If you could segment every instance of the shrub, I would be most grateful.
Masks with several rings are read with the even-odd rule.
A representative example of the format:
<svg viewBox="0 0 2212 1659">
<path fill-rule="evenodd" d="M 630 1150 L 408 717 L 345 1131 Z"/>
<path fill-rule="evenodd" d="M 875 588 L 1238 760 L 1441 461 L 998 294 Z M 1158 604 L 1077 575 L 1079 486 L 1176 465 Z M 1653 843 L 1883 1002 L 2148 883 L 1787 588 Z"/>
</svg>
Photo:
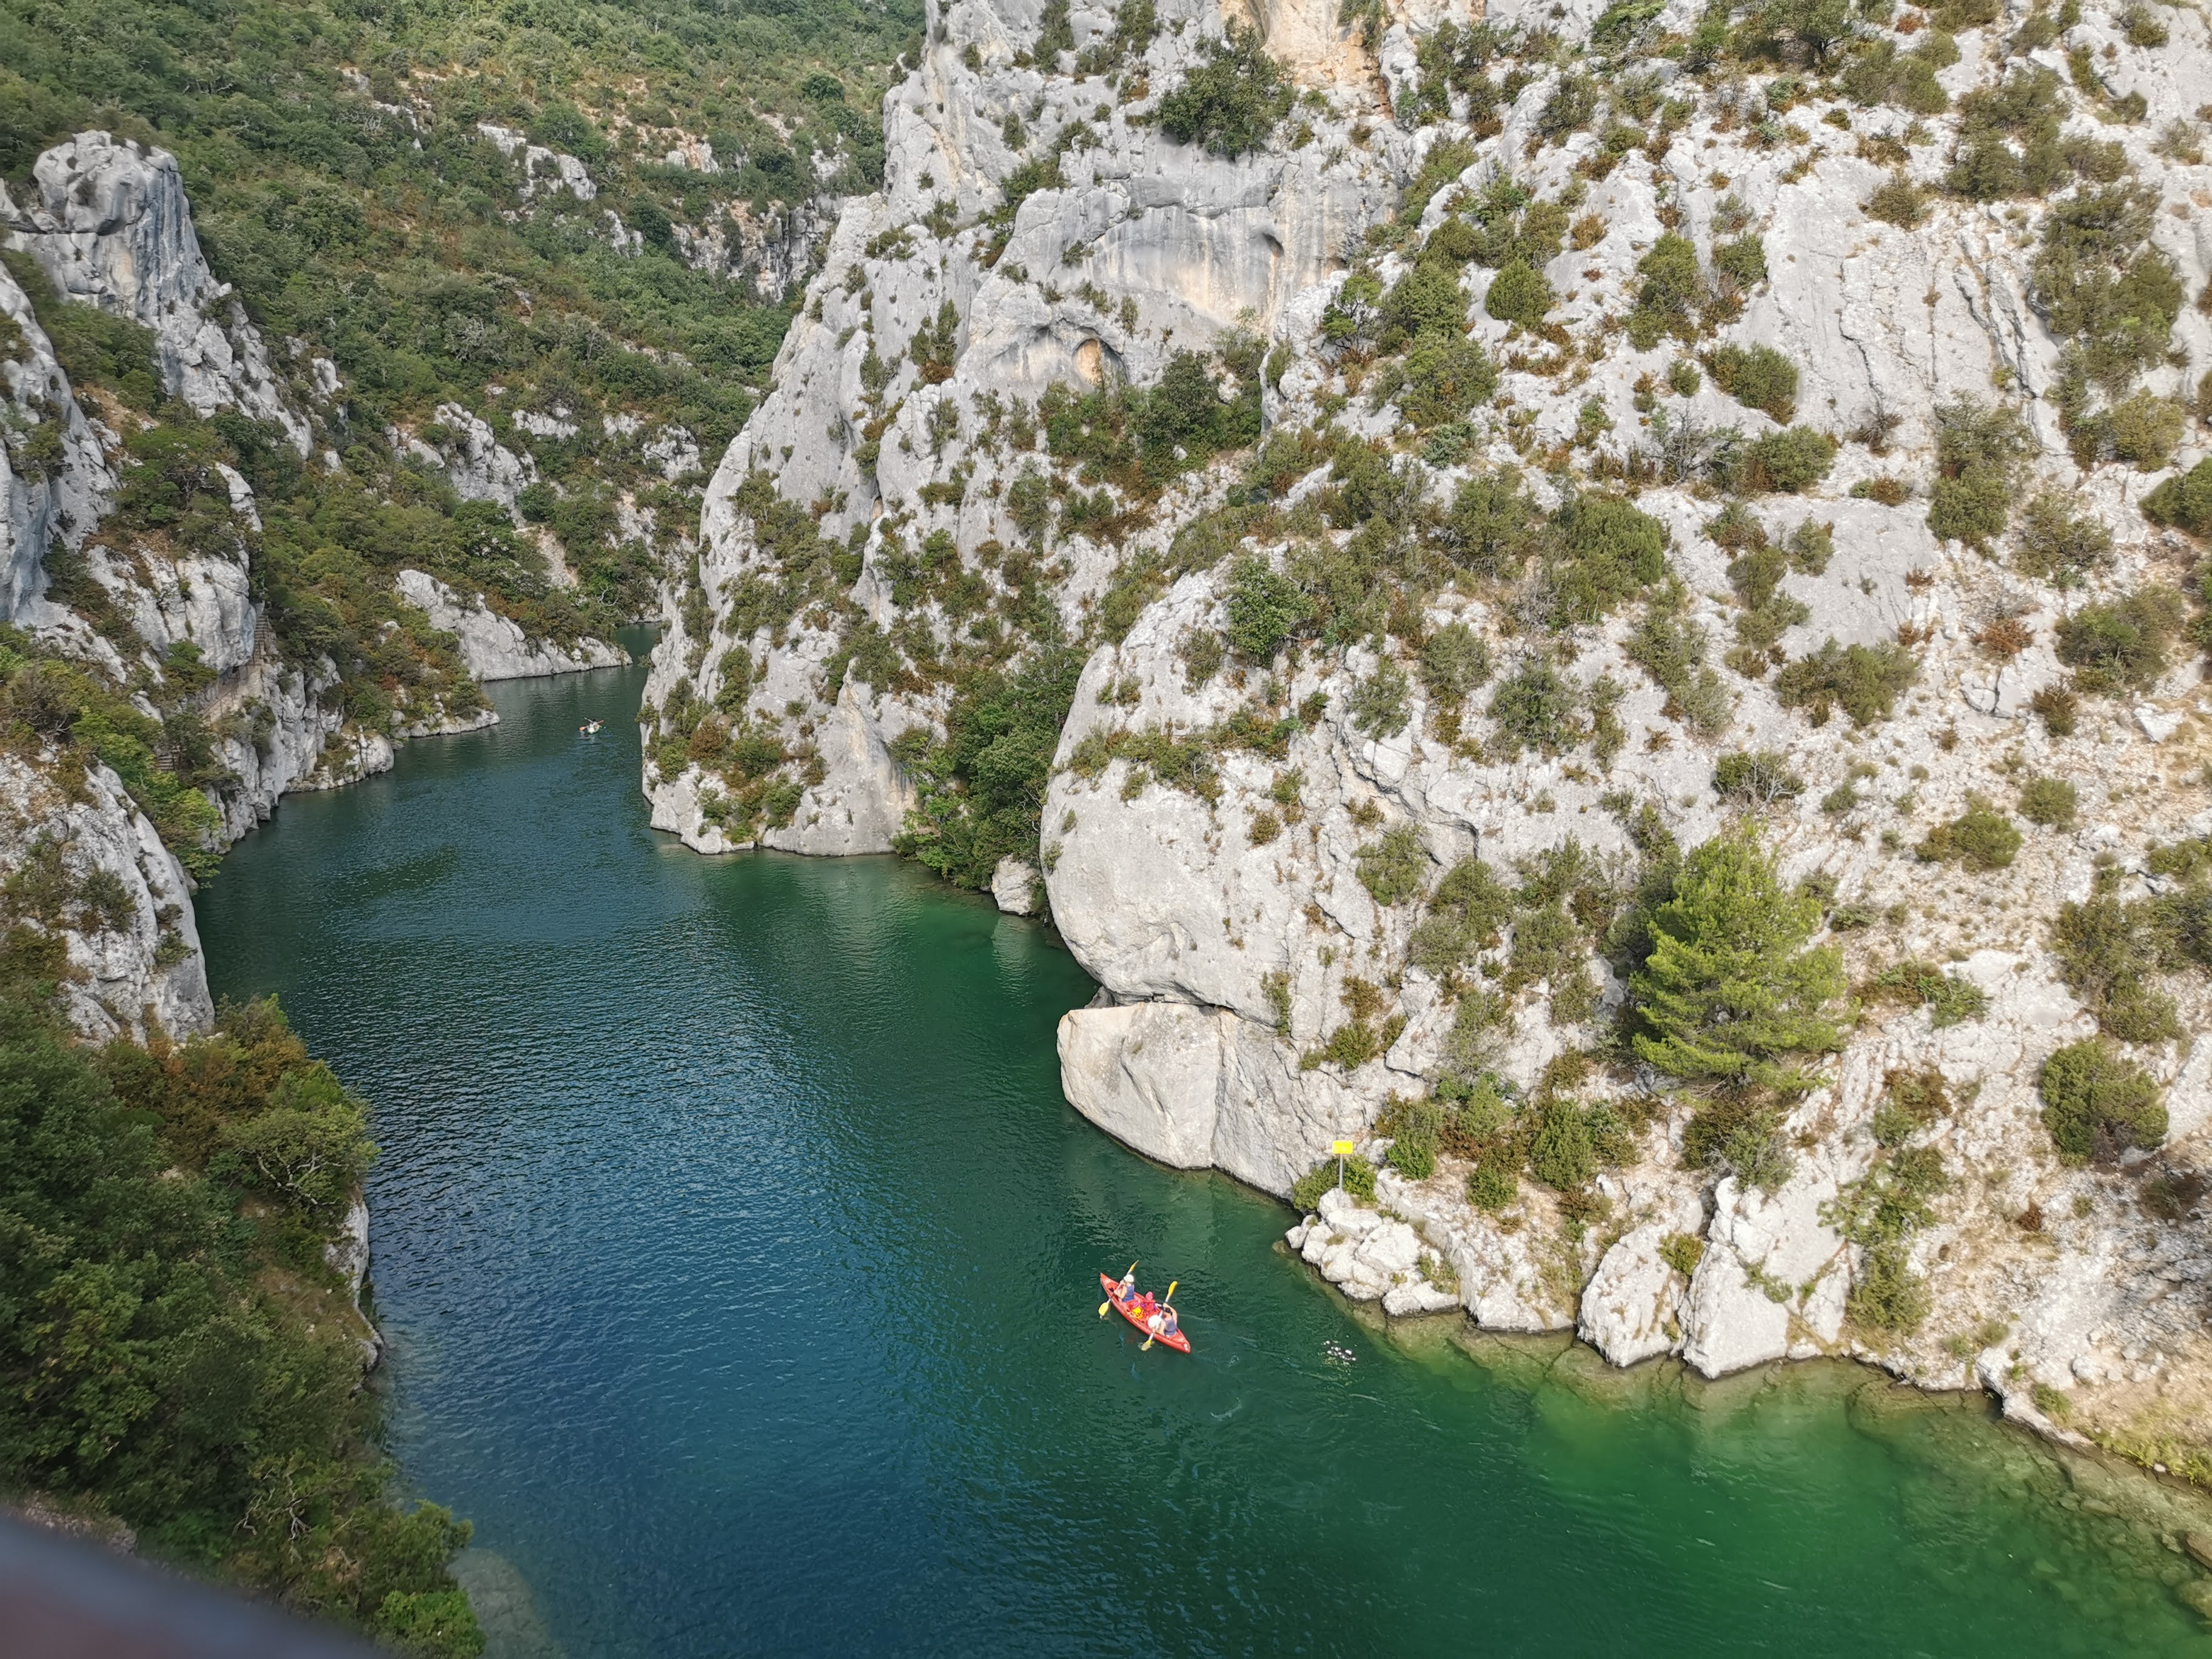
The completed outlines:
<svg viewBox="0 0 2212 1659">
<path fill-rule="evenodd" d="M 2064 738 L 2074 734 L 2078 724 L 2079 698 L 2075 693 L 2063 687 L 2050 686 L 2039 690 L 2030 699 L 2030 708 L 2044 723 L 2046 732 L 2054 738 Z"/>
<path fill-rule="evenodd" d="M 1407 824 L 1392 828 L 1376 842 L 1360 848 L 1356 854 L 1355 866 L 1360 880 L 1380 905 L 1393 906 L 1419 896 L 1425 888 L 1431 863 L 1413 826 Z"/>
<path fill-rule="evenodd" d="M 2194 535 L 2212 534 L 2212 457 L 2200 461 L 2186 473 L 2165 479 L 2144 498 L 2141 507 L 2145 516 L 2155 523 L 2177 526 Z M 2109 551 L 2110 539 L 2107 533 L 2106 544 Z"/>
<path fill-rule="evenodd" d="M 1639 350 L 1653 349 L 1664 334 L 1673 333 L 1686 340 L 1693 337 L 1692 308 L 1703 300 L 1704 287 L 1694 245 L 1676 233 L 1663 233 L 1638 262 L 1638 270 L 1644 279 L 1627 325 L 1632 343 Z"/>
<path fill-rule="evenodd" d="M 1763 434 L 1744 447 L 1733 468 L 1732 484 L 1749 493 L 1802 493 L 1824 480 L 1831 470 L 1838 447 L 1834 437 L 1814 428 L 1800 426 Z"/>
<path fill-rule="evenodd" d="M 2173 1000 L 2156 988 L 2154 979 L 2164 953 L 2160 916 L 2154 905 L 2124 903 L 2111 892 L 2100 890 L 2085 900 L 2063 903 L 2052 929 L 2052 948 L 2064 981 L 2092 1011 L 2103 1033 L 2125 1042 L 2159 1042 L 2181 1034 Z"/>
<path fill-rule="evenodd" d="M 1987 1013 L 1988 994 L 1972 981 L 1949 975 L 1929 963 L 1910 960 L 1895 964 L 1875 976 L 1871 985 L 1877 991 L 1898 996 L 1930 1009 L 1932 1024 L 1939 1030 Z"/>
<path fill-rule="evenodd" d="M 1927 213 L 1928 193 L 1899 172 L 1875 190 L 1863 208 L 1869 216 L 1908 229 L 1917 226 Z"/>
<path fill-rule="evenodd" d="M 1768 270 L 1761 237 L 1753 233 L 1729 242 L 1716 244 L 1711 261 L 1715 270 L 1731 278 L 1741 289 L 1747 289 L 1767 279 Z"/>
<path fill-rule="evenodd" d="M 1692 1167 L 1717 1170 L 1733 1174 L 1743 1184 L 1771 1194 L 1784 1183 L 1792 1171 L 1795 1163 L 1780 1133 L 1783 1114 L 1771 1103 L 1750 1091 L 1729 1090 L 1699 1105 L 1684 1128 L 1684 1158 Z"/>
<path fill-rule="evenodd" d="M 1511 674 L 1501 681 L 1492 696 L 1489 712 L 1495 726 L 1494 746 L 1507 757 L 1517 757 L 1525 748 L 1552 755 L 1572 747 L 1584 735 L 1579 715 L 1582 699 L 1577 689 L 1545 655 L 1525 655 Z"/>
<path fill-rule="evenodd" d="M 1347 701 L 1356 728 L 1371 737 L 1385 738 L 1396 736 L 1407 724 L 1409 683 L 1404 672 L 1387 658 L 1379 663 L 1374 674 L 1357 684 Z"/>
<path fill-rule="evenodd" d="M 1486 642 L 1464 623 L 1455 622 L 1437 629 L 1421 648 L 1419 671 L 1422 681 L 1431 699 L 1441 706 L 1458 708 L 1471 691 L 1486 682 L 1492 672 L 1490 656 Z"/>
<path fill-rule="evenodd" d="M 1910 1269 L 1906 1249 L 1891 1243 L 1869 1249 L 1863 1255 L 1847 1303 L 1847 1311 L 1856 1324 L 1893 1334 L 1909 1334 L 1923 1324 L 1931 1304 L 1925 1280 Z"/>
<path fill-rule="evenodd" d="M 1494 397 L 1498 372 L 1479 343 L 1455 332 L 1428 332 L 1417 337 L 1400 368 L 1393 368 L 1385 379 L 1404 416 L 1424 431 L 1461 420 Z"/>
<path fill-rule="evenodd" d="M 1339 1184 L 1340 1159 L 1331 1157 L 1324 1159 L 1292 1185 L 1291 1197 L 1292 1206 L 1302 1213 L 1312 1213 L 1317 1209 L 1322 1195 Z M 1342 1183 L 1345 1192 L 1365 1202 L 1374 1201 L 1376 1171 L 1370 1161 L 1356 1153 L 1342 1158 Z"/>
<path fill-rule="evenodd" d="M 2075 828 L 2078 811 L 2078 793 L 2072 783 L 2056 778 L 2039 775 L 2027 781 L 2021 789 L 2017 804 L 2021 816 L 2034 824 L 2063 831 Z"/>
<path fill-rule="evenodd" d="M 1785 665 L 1776 678 L 1778 697 L 1784 708 L 1806 708 L 1814 726 L 1825 725 L 1835 706 L 1840 706 L 1856 726 L 1863 728 L 1888 719 L 1899 697 L 1917 674 L 1917 661 L 1903 647 L 1889 642 L 1870 647 L 1855 644 L 1845 647 L 1831 637 L 1816 653 Z"/>
<path fill-rule="evenodd" d="M 1748 349 L 1726 344 L 1711 354 L 1707 364 L 1715 384 L 1745 406 L 1762 410 L 1785 425 L 1793 416 L 1799 384 L 1798 368 L 1786 356 L 1765 345 L 1755 345 Z"/>
<path fill-rule="evenodd" d="M 1512 1158 L 1501 1150 L 1486 1151 L 1468 1179 L 1469 1201 L 1479 1210 L 1492 1213 L 1510 1205 L 1518 1196 L 1518 1175 Z"/>
<path fill-rule="evenodd" d="M 1290 110 L 1296 91 L 1288 73 L 1265 51 L 1259 31 L 1231 25 L 1226 40 L 1212 43 L 1208 60 L 1190 70 L 1182 84 L 1162 99 L 1157 113 L 1160 130 L 1176 143 L 1200 144 L 1216 155 L 1232 159 L 1261 147 Z"/>
<path fill-rule="evenodd" d="M 1586 493 L 1570 496 L 1553 516 L 1549 573 L 1552 579 L 1552 617 L 1554 626 L 1594 623 L 1665 574 L 1668 532 L 1662 524 L 1617 495 Z"/>
<path fill-rule="evenodd" d="M 1506 470 L 1473 477 L 1461 484 L 1437 536 L 1449 556 L 1457 566 L 1481 576 L 1508 580 L 1519 575 L 1536 545 L 1542 522 L 1541 511 L 1526 491 L 1518 473 Z"/>
<path fill-rule="evenodd" d="M 2155 1147 L 2164 1139 L 2168 1121 L 2154 1080 L 2142 1069 L 2095 1038 L 2061 1047 L 2046 1060 L 2039 1078 L 2045 1125 L 2066 1162 L 2114 1163 L 2121 1152 L 2132 1147 Z"/>
<path fill-rule="evenodd" d="M 1589 1125 L 1581 1109 L 1572 1101 L 1555 1099 L 1546 1102 L 1539 1109 L 1538 1125 L 1529 1155 L 1529 1168 L 1536 1179 L 1560 1193 L 1573 1193 L 1586 1186 L 1597 1171 L 1598 1161 Z"/>
<path fill-rule="evenodd" d="M 2154 187 L 2118 182 L 2103 189 L 2084 189 L 2055 204 L 2045 218 L 2041 246 L 2031 268 L 2031 296 L 2054 336 L 2066 345 L 2065 366 L 2117 395 L 2135 375 L 2163 362 L 2185 296 L 2179 276 L 2166 254 L 2147 244 L 2160 196 Z"/>
<path fill-rule="evenodd" d="M 2147 690 L 2166 672 L 2168 651 L 2185 617 L 2185 605 L 2179 594 L 2170 588 L 2151 585 L 2115 601 L 2088 605 L 2060 622 L 2056 631 L 2056 651 L 2061 661 L 2075 669 L 2075 684 L 2090 694 L 2112 695 Z"/>
<path fill-rule="evenodd" d="M 1247 661 L 1262 665 L 1272 662 L 1295 629 L 1310 616 L 1310 605 L 1296 584 L 1273 569 L 1264 556 L 1255 554 L 1242 556 L 1231 568 L 1227 605 L 1229 644 Z"/>
<path fill-rule="evenodd" d="M 1425 333 L 1448 337 L 1459 335 L 1465 320 L 1466 300 L 1456 270 L 1438 259 L 1419 261 L 1383 295 L 1380 307 L 1382 327 L 1378 343 L 1386 350 L 1397 349 L 1411 340 Z"/>
<path fill-rule="evenodd" d="M 1468 962 L 1480 951 L 1496 946 L 1512 913 L 1512 891 L 1478 858 L 1469 857 L 1456 863 L 1437 885 L 1427 915 L 1414 931 L 1409 946 L 1409 961 L 1437 977 Z"/>
<path fill-rule="evenodd" d="M 1485 309 L 1492 318 L 1533 330 L 1540 325 L 1545 315 L 1556 302 L 1556 295 L 1550 283 L 1542 273 L 1524 262 L 1516 261 L 1503 268 L 1492 280 L 1485 300 Z"/>
<path fill-rule="evenodd" d="M 2112 532 L 2092 516 L 2073 514 L 2065 497 L 2053 492 L 2044 492 L 2033 498 L 2023 510 L 2021 523 L 2015 532 L 2014 566 L 2025 574 L 2068 589 L 2079 585 L 2086 575 L 2111 563 L 2113 544 Z M 2143 505 L 2147 515 L 2157 491 Z"/>
<path fill-rule="evenodd" d="M 2021 842 L 2021 835 L 2008 818 L 1978 797 L 1970 796 L 1968 808 L 1951 822 L 1936 827 L 1916 850 L 1919 857 L 1929 861 L 1957 860 L 1983 871 L 2006 868 L 2013 862 Z"/>
<path fill-rule="evenodd" d="M 1796 1087 L 1804 1076 L 1791 1062 L 1798 1055 L 1832 1052 L 1843 1036 L 1826 1012 L 1844 990 L 1840 960 L 1834 949 L 1806 945 L 1821 920 L 1819 898 L 1783 888 L 1753 830 L 1746 826 L 1725 831 L 1691 852 L 1673 878 L 1669 896 L 1651 913 L 1652 953 L 1631 977 L 1634 1052 L 1658 1070 L 1677 1078 Z"/>
<path fill-rule="evenodd" d="M 2020 465 L 2033 451 L 2033 439 L 2019 416 L 2008 409 L 1990 408 L 1963 398 L 1938 407 L 1936 416 L 1938 477 L 1931 489 L 1928 524 L 1939 538 L 1960 540 L 1978 545 L 2005 530 Z"/>
<path fill-rule="evenodd" d="M 1804 789 L 1803 779 L 1789 769 L 1785 757 L 1772 750 L 1728 754 L 1716 763 L 1712 785 L 1720 796 L 1763 806 L 1800 795 Z"/>
</svg>

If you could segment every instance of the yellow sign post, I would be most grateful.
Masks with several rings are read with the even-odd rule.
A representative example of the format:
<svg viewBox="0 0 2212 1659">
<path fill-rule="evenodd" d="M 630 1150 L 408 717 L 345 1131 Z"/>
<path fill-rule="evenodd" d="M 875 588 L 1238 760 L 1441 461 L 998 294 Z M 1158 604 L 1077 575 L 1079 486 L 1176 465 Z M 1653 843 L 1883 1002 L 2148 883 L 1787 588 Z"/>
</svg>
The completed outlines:
<svg viewBox="0 0 2212 1659">
<path fill-rule="evenodd" d="M 1354 1152 L 1354 1143 L 1349 1139 L 1338 1139 L 1332 1142 L 1332 1152 L 1338 1157 L 1340 1167 L 1337 1189 L 1342 1191 L 1345 1170 L 1345 1158 Z"/>
</svg>

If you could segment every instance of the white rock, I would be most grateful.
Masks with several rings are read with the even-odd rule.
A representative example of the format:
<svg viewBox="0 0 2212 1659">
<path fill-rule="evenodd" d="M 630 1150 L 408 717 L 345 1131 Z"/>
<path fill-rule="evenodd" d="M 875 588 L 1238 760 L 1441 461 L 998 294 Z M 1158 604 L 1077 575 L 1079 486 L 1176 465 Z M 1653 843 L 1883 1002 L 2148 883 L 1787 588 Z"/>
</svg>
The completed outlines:
<svg viewBox="0 0 2212 1659">
<path fill-rule="evenodd" d="M 1002 912 L 1025 916 L 1035 914 L 1038 908 L 1036 900 L 1039 873 L 1033 863 L 1012 855 L 1003 858 L 994 868 L 990 890 L 998 908 Z"/>
</svg>

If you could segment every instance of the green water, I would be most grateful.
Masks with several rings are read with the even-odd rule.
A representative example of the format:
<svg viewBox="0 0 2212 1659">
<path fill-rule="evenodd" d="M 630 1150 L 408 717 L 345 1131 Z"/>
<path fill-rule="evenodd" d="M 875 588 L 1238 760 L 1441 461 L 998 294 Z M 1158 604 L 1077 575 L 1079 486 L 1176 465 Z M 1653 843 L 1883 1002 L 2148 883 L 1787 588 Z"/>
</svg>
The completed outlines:
<svg viewBox="0 0 2212 1659">
<path fill-rule="evenodd" d="M 220 991 L 279 994 L 307 1039 L 377 1104 L 374 1294 L 390 1338 L 395 1449 L 414 1486 L 477 1522 L 471 1583 L 496 1591 L 495 1651 L 684 1656 L 744 1653 L 2167 1654 L 2212 1650 L 2166 1582 L 2182 1570 L 2148 1524 L 2083 1507 L 2075 1476 L 1972 1402 L 1934 1402 L 1844 1367 L 1796 1369 L 1705 1389 L 1661 1369 L 1610 1374 L 1563 1344 L 1487 1344 L 1450 1321 L 1388 1334 L 1355 1315 L 1276 1246 L 1287 1212 L 1221 1178 L 1155 1169 L 1079 1121 L 1058 1093 L 1054 1024 L 1092 988 L 1049 936 L 888 860 L 697 859 L 646 828 L 631 726 L 640 671 L 497 689 L 501 727 L 407 749 L 395 773 L 342 793 L 289 800 L 203 894 L 200 921 Z M 1096 1319 L 1097 1276 L 1135 1255 L 1151 1283 L 1175 1275 L 1194 1355 L 1140 1354 L 1124 1325 Z"/>
</svg>

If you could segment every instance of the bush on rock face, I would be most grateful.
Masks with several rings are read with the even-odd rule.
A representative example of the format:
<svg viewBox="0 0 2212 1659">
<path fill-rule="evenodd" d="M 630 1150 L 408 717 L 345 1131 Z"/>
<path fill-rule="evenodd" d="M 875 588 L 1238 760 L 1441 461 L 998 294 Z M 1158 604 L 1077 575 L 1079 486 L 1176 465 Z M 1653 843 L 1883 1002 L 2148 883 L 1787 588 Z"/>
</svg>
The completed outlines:
<svg viewBox="0 0 2212 1659">
<path fill-rule="evenodd" d="M 1714 351 L 1708 363 L 1715 384 L 1747 407 L 1760 410 L 1785 425 L 1794 414 L 1799 383 L 1798 369 L 1785 355 L 1763 344 L 1747 349 L 1728 344 Z"/>
<path fill-rule="evenodd" d="M 2156 523 L 2176 526 L 2195 535 L 2212 534 L 2212 458 L 2200 461 L 2185 474 L 2178 474 L 2161 482 L 2142 502 L 2143 515 Z"/>
<path fill-rule="evenodd" d="M 1485 299 L 1485 309 L 1492 318 L 1533 330 L 1539 325 L 1557 299 L 1548 278 L 1526 263 L 1516 261 L 1501 270 L 1493 280 Z"/>
<path fill-rule="evenodd" d="M 2075 672 L 2075 684 L 2085 693 L 2112 695 L 2147 690 L 2166 671 L 2169 649 L 2185 618 L 2185 605 L 2179 594 L 2170 588 L 2152 585 L 2114 601 L 2087 605 L 2059 623 L 2057 631 L 2057 655 Z"/>
<path fill-rule="evenodd" d="M 2098 1039 L 2088 1039 L 2058 1048 L 2045 1063 L 2039 1082 L 2045 1124 L 2064 1159 L 2071 1163 L 2112 1163 L 2130 1147 L 2155 1147 L 2164 1139 L 2168 1122 L 2158 1087 L 2148 1073 Z"/>
<path fill-rule="evenodd" d="M 2010 820 L 1979 798 L 1971 798 L 1966 811 L 1950 822 L 1936 826 L 1916 849 L 1920 859 L 1930 861 L 1959 861 L 1981 870 L 1997 870 L 2012 864 L 2023 839 Z"/>
<path fill-rule="evenodd" d="M 1231 570 L 1227 603 L 1230 644 L 1246 661 L 1263 665 L 1272 661 L 1294 631 L 1311 614 L 1310 604 L 1296 584 L 1273 569 L 1262 556 L 1252 555 L 1240 559 Z"/>
<path fill-rule="evenodd" d="M 1385 833 L 1378 841 L 1360 848 L 1356 856 L 1356 867 L 1361 881 L 1378 903 L 1389 907 L 1420 896 L 1426 885 L 1431 862 L 1414 827 L 1405 823 Z"/>
<path fill-rule="evenodd" d="M 1261 146 L 1290 109 L 1295 91 L 1288 74 L 1265 50 L 1258 31 L 1232 26 L 1227 40 L 1213 44 L 1210 60 L 1191 70 L 1182 84 L 1161 100 L 1158 120 L 1162 131 L 1178 143 L 1200 144 L 1216 155 L 1234 159 Z"/>
<path fill-rule="evenodd" d="M 1316 1209 L 1323 1194 L 1339 1184 L 1339 1160 L 1333 1157 L 1323 1159 L 1293 1185 L 1291 1204 L 1303 1213 L 1311 1213 Z M 1372 1203 L 1375 1196 L 1376 1170 L 1367 1158 L 1353 1153 L 1342 1159 L 1342 1184 L 1345 1191 L 1357 1199 Z"/>
</svg>

